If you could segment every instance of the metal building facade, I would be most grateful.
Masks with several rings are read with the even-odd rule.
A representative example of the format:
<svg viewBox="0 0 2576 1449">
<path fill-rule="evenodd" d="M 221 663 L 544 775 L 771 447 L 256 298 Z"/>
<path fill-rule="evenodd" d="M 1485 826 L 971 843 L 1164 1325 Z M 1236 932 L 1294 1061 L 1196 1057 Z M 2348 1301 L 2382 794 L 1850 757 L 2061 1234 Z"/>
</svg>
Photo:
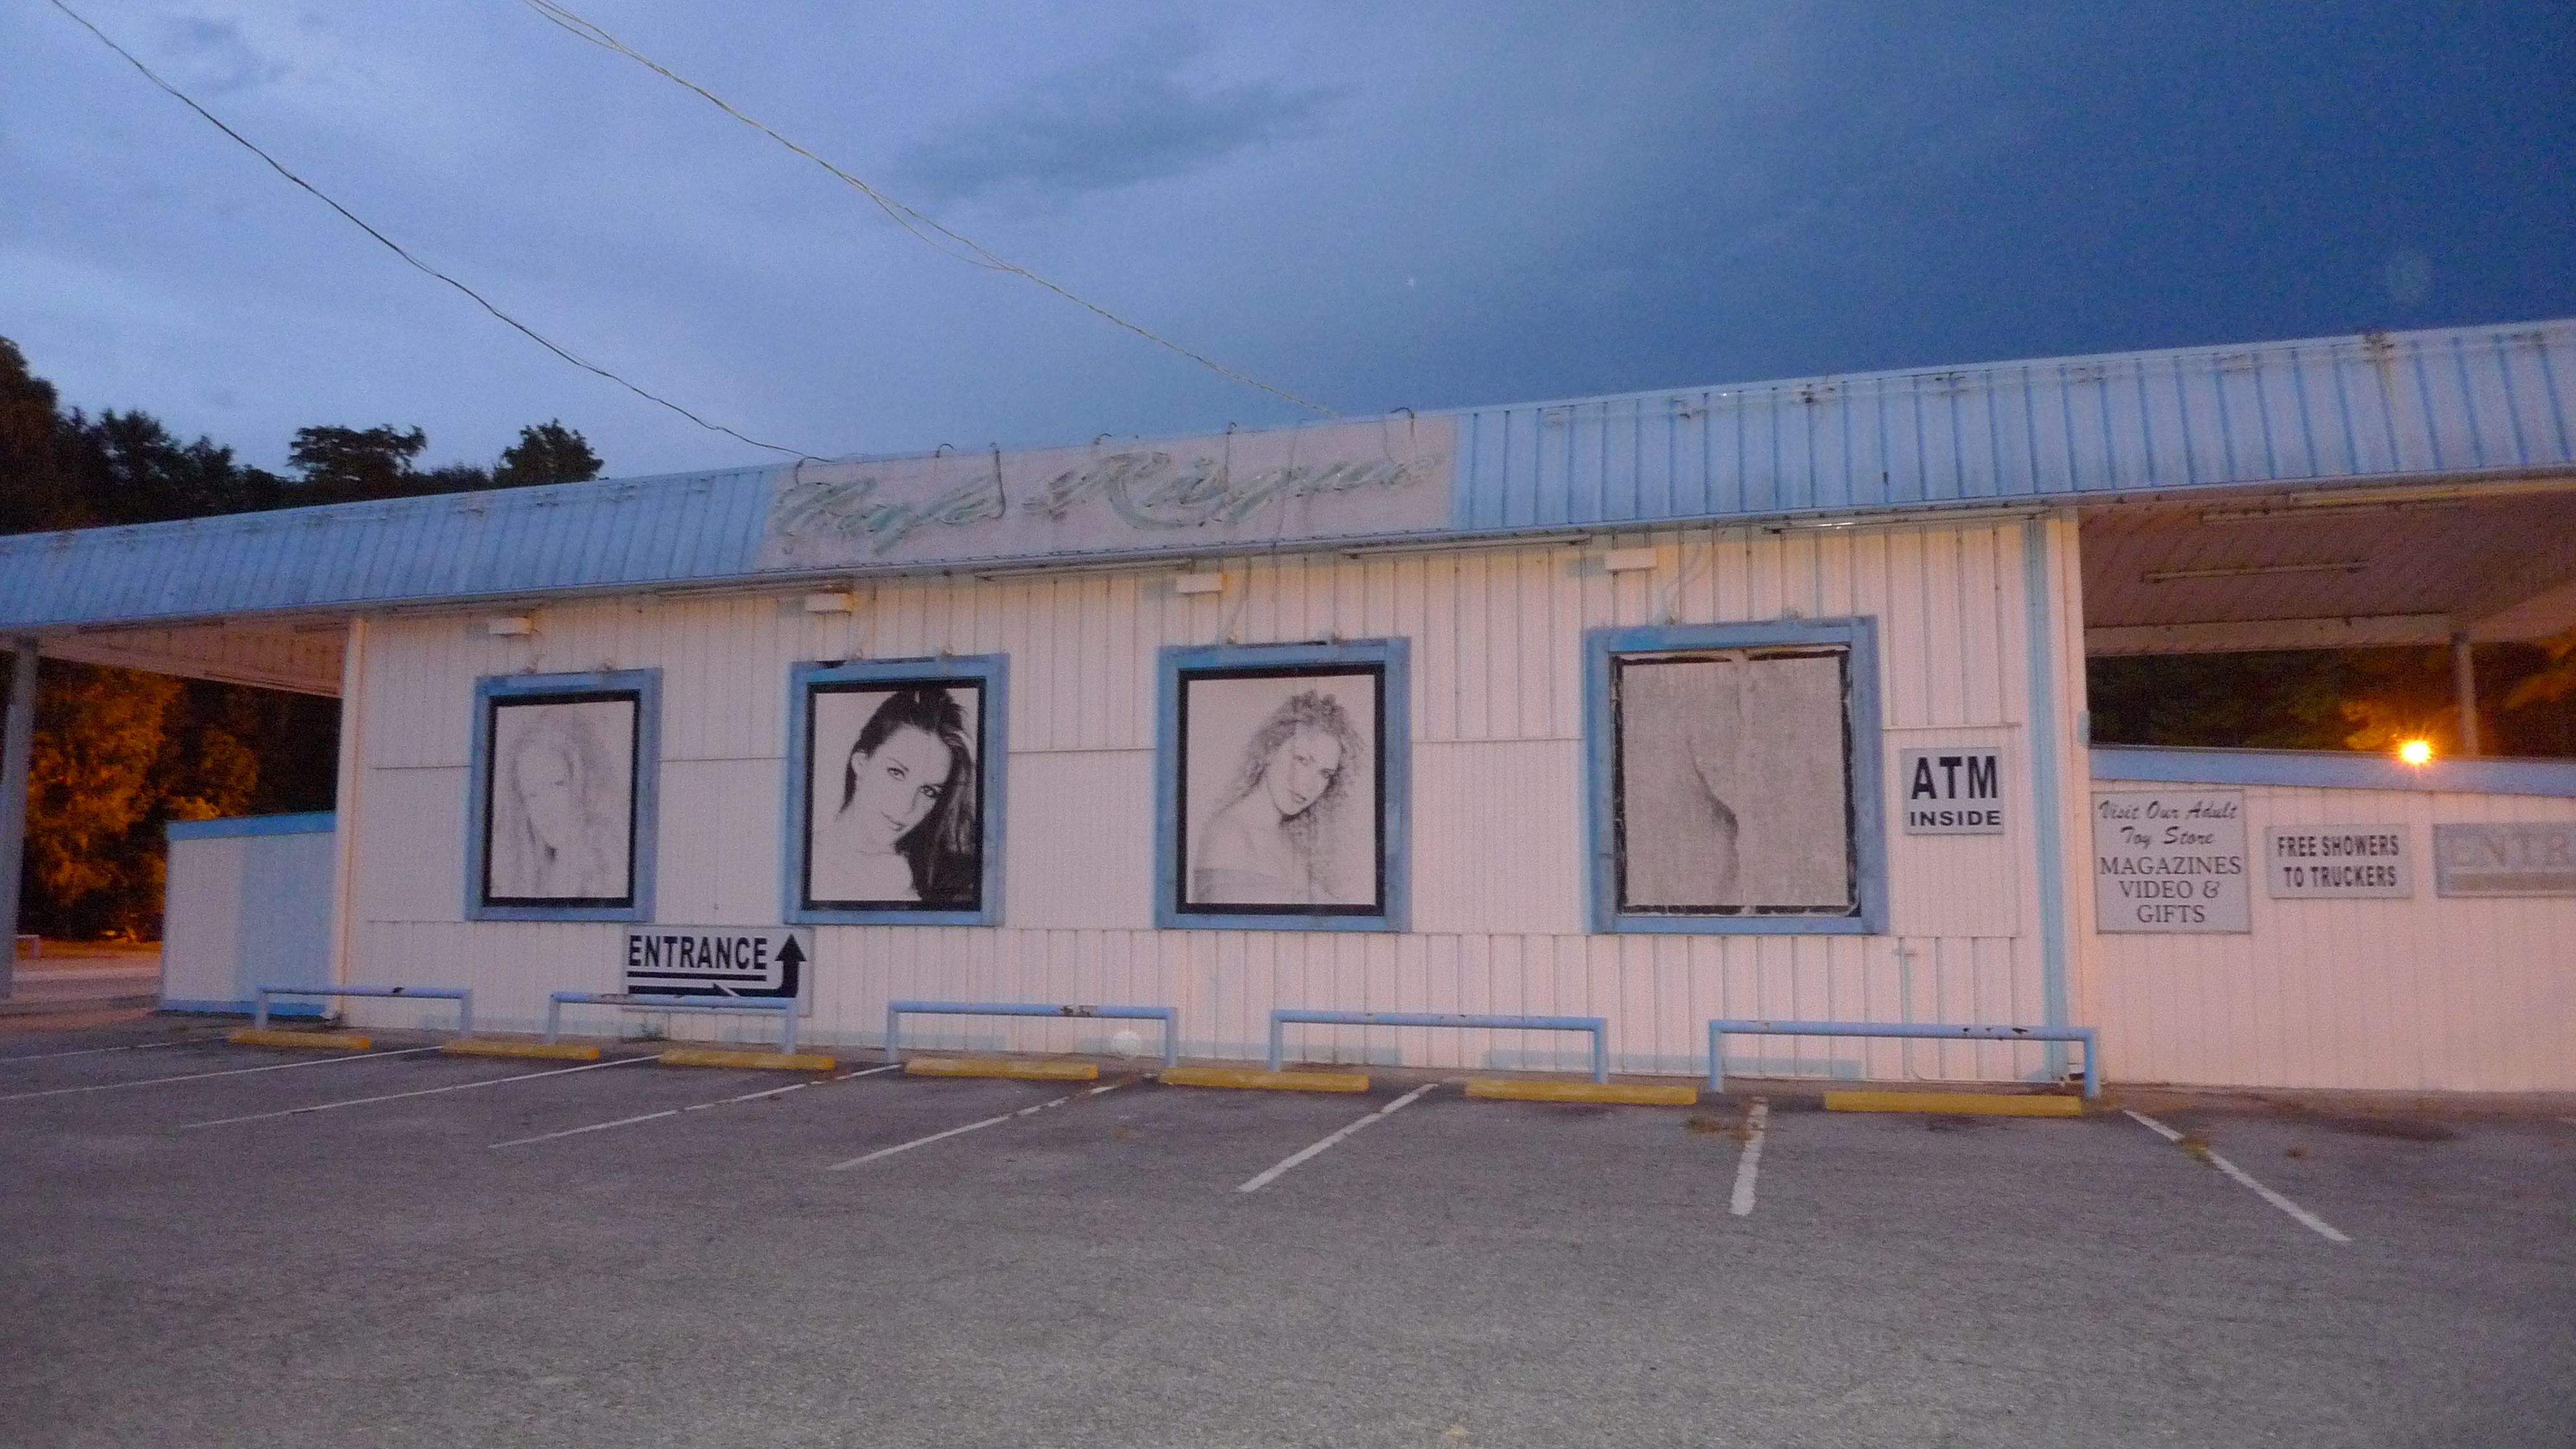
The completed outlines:
<svg viewBox="0 0 2576 1449">
<path fill-rule="evenodd" d="M 1588 934 L 1583 904 L 1580 638 L 1588 627 L 1867 615 L 1880 622 L 1886 748 L 1913 742 L 2005 744 L 2017 759 L 2015 819 L 2033 821 L 2032 749 L 2060 749 L 2057 779 L 2081 783 L 2080 757 L 2033 726 L 2034 662 L 2060 702 L 2080 688 L 2080 620 L 2046 597 L 2072 567 L 2073 525 L 2039 520 L 1958 527 L 1665 531 L 1614 540 L 1655 550 L 1655 568 L 1605 572 L 1601 547 L 1568 544 L 1238 559 L 1216 595 L 1179 595 L 1170 569 L 1005 578 L 919 577 L 876 581 L 849 615 L 809 615 L 794 595 L 567 603 L 542 609 L 529 636 L 493 638 L 472 613 L 393 617 L 364 624 L 350 652 L 343 817 L 400 824 L 353 834 L 347 944 L 350 979 L 470 984 L 485 1021 L 533 1025 L 551 989 L 615 990 L 619 927 L 588 923 L 466 922 L 459 909 L 473 682 L 486 674 L 659 667 L 664 681 L 656 916 L 720 924 L 775 922 L 779 904 L 788 668 L 799 660 L 1005 654 L 1012 664 L 1006 894 L 1001 927 L 819 926 L 808 1039 L 873 1042 L 890 997 L 1176 1004 L 1190 1054 L 1257 1057 L 1273 1006 L 1608 1016 L 1620 1071 L 1700 1071 L 1702 1023 L 1715 1016 L 2042 1020 L 2052 1007 L 2033 835 L 1890 840 L 1892 933 L 1881 936 L 1628 936 Z M 1153 929 L 1154 659 L 1163 645 L 1405 637 L 1413 649 L 1413 914 L 1403 934 Z M 1580 1055 L 1545 1035 L 1377 1030 L 1307 1038 L 1313 1054 L 1434 1065 L 1562 1067 Z M 2035 1048 L 1888 1047 L 1871 1067 L 1934 1076 L 2019 1076 L 2039 1069 Z M 1107 1034 L 1090 1023 L 976 1026 L 976 1044 L 1023 1050 L 1105 1050 Z M 1812 1070 L 1865 1071 L 1851 1045 L 1780 1043 L 1769 1053 Z M 362 1020 L 402 1021 L 407 1007 L 354 1004 Z"/>
<path fill-rule="evenodd" d="M 1177 1005 L 1192 1055 L 1257 1057 L 1272 1006 L 1608 1016 L 1620 1071 L 1703 1071 L 1709 1017 L 2095 1025 L 2114 1080 L 2431 1089 L 2576 1089 L 2576 898 L 2458 899 L 2422 879 L 2406 900 L 2251 900 L 2249 933 L 2126 935 L 2101 929 L 2085 847 L 2093 793 L 2163 783 L 2243 792 L 2249 825 L 2404 824 L 2427 852 L 2436 825 L 2576 825 L 2576 765 L 2465 761 L 2413 773 L 2372 758 L 2087 750 L 2086 655 L 2473 643 L 2541 638 L 2576 624 L 2576 323 L 2567 320 L 1642 392 L 1083 449 L 814 462 L 0 539 L 0 632 L 61 657 L 339 695 L 345 705 L 331 967 L 348 982 L 472 985 L 487 1024 L 533 1026 L 550 990 L 617 988 L 618 924 L 472 918 L 464 904 L 477 681 L 554 673 L 661 672 L 654 921 L 756 926 L 781 919 L 791 669 L 800 662 L 1006 656 L 1010 699 L 998 925 L 817 925 L 808 1039 L 873 1042 L 890 996 Z M 1846 619 L 1873 621 L 1880 761 L 1919 745 L 2003 750 L 2011 825 L 1999 836 L 1909 836 L 1887 801 L 1884 932 L 1632 935 L 1590 929 L 1585 727 L 1587 630 Z M 1166 647 L 1396 639 L 1409 644 L 1411 917 L 1391 931 L 1155 929 L 1158 654 Z M 1030 473 L 1150 453 L 1297 456 L 1351 441 L 1441 453 L 1440 474 L 1397 506 L 1329 517 L 1282 507 L 1240 526 L 1062 530 L 1031 525 Z M 1730 1047 L 1732 1070 L 1889 1079 L 2029 1079 L 2061 1064 L 2040 1047 L 1770 1039 Z M 1579 1054 L 1551 1035 L 1310 1029 L 1299 1054 L 1446 1066 L 1571 1067 Z M 790 495 L 835 478 L 884 492 L 834 521 L 848 547 L 818 560 L 778 547 Z M 944 1040 L 1028 1051 L 1107 1050 L 1115 1039 L 1097 1024 L 974 1024 Z M 990 468 L 990 509 L 940 488 Z M 415 1008 L 363 1001 L 358 1020 L 408 1026 Z M 850 612 L 808 613 L 805 590 L 849 595 Z M 682 1016 L 675 1034 L 766 1033 Z"/>
</svg>

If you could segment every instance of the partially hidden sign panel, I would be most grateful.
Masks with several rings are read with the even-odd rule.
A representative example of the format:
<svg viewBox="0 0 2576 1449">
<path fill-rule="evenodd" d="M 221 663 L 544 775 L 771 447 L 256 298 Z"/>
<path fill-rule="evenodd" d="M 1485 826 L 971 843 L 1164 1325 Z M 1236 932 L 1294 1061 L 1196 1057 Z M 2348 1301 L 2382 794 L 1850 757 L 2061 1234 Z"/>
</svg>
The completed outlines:
<svg viewBox="0 0 2576 1449">
<path fill-rule="evenodd" d="M 629 927 L 625 932 L 622 965 L 625 991 L 632 994 L 726 996 L 783 998 L 799 994 L 805 965 L 812 957 L 813 940 L 811 928 L 720 926 L 657 925 Z"/>
<path fill-rule="evenodd" d="M 2576 822 L 2436 824 L 2433 831 L 2438 894 L 2448 897 L 2515 897 L 2576 896 Z"/>
<path fill-rule="evenodd" d="M 2103 792 L 2093 800 L 2093 848 L 2098 930 L 2107 933 L 2243 933 L 2251 930 L 2244 799 L 2242 791 Z"/>
<path fill-rule="evenodd" d="M 1455 432 L 1449 418 L 1421 418 L 1008 453 L 960 453 L 870 462 L 801 464 L 780 474 L 765 522 L 757 566 L 765 570 L 808 570 L 880 563 L 968 561 L 1393 536 L 1446 526 Z"/>
</svg>

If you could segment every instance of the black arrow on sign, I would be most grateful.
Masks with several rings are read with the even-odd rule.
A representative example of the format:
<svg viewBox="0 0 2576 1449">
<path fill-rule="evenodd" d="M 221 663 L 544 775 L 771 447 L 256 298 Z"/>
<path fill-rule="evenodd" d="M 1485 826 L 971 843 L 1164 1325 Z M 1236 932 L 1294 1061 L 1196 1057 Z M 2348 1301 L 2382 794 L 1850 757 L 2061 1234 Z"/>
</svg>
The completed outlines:
<svg viewBox="0 0 2576 1449">
<path fill-rule="evenodd" d="M 781 966 L 781 994 L 792 997 L 797 994 L 799 985 L 798 969 L 806 957 L 795 937 L 791 934 L 779 952 L 777 958 Z"/>
</svg>

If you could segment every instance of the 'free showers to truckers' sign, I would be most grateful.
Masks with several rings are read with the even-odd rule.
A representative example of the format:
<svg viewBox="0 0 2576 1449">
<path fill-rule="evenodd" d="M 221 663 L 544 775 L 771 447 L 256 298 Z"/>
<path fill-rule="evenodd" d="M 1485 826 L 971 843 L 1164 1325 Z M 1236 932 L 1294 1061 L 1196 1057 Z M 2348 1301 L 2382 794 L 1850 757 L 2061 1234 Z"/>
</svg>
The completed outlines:
<svg viewBox="0 0 2576 1449">
<path fill-rule="evenodd" d="M 2242 933 L 2250 930 L 2244 795 L 2236 790 L 2099 793 L 2093 799 L 2093 850 L 2098 929 L 2107 933 Z"/>
</svg>

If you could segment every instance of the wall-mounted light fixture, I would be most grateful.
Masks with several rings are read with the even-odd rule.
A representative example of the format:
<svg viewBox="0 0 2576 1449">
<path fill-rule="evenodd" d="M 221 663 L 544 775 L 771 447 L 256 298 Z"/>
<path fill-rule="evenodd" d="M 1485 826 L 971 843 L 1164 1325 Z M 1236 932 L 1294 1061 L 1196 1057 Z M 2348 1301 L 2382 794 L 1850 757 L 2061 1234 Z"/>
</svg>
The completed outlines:
<svg viewBox="0 0 2576 1449">
<path fill-rule="evenodd" d="M 531 637 L 536 631 L 533 617 L 528 615 L 514 615 L 490 618 L 484 622 L 487 634 L 493 637 Z"/>
<path fill-rule="evenodd" d="M 1219 594 L 1225 587 L 1225 576 L 1223 572 L 1195 573 L 1177 575 L 1172 582 L 1175 594 L 1187 596 Z"/>
<path fill-rule="evenodd" d="M 1603 566 L 1606 572 L 1614 573 L 1651 571 L 1658 566 L 1657 550 L 1652 547 L 1634 547 L 1608 550 L 1603 556 Z"/>
<path fill-rule="evenodd" d="M 802 606 L 805 613 L 812 614 L 849 614 L 856 611 L 856 595 L 849 592 L 815 592 L 803 595 Z"/>
</svg>

